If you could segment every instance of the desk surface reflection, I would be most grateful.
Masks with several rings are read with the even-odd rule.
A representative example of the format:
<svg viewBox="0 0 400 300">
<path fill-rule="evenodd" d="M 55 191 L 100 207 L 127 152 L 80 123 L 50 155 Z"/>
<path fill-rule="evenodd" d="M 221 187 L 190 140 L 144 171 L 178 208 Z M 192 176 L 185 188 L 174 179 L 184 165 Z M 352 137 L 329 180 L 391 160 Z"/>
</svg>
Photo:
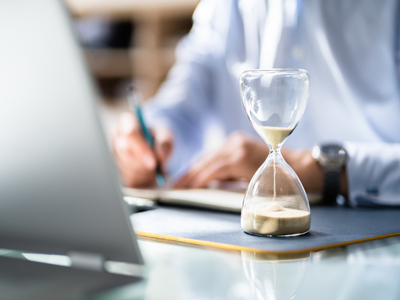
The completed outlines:
<svg viewBox="0 0 400 300">
<path fill-rule="evenodd" d="M 139 244 L 147 266 L 145 279 L 142 283 L 129 285 L 86 298 L 99 300 L 114 299 L 175 299 L 227 299 L 234 300 L 239 299 L 270 300 L 305 299 L 309 300 L 358 299 L 400 299 L 400 286 L 398 282 L 400 275 L 400 237 L 395 237 L 333 249 L 291 256 L 262 255 L 253 253 L 233 251 L 221 251 L 210 248 L 198 248 L 185 245 L 169 244 L 158 241 L 139 240 Z M 47 257 L 23 254 L 26 259 L 63 264 L 52 256 Z M 125 274 L 132 272 L 130 265 L 111 265 L 110 268 Z"/>
</svg>

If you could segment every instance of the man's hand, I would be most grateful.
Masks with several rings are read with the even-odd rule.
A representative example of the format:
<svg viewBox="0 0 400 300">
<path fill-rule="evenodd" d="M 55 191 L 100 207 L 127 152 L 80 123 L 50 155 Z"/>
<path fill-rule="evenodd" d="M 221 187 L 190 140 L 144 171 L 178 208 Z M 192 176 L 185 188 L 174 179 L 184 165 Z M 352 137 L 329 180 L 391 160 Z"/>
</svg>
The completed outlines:
<svg viewBox="0 0 400 300">
<path fill-rule="evenodd" d="M 254 174 L 264 161 L 269 153 L 269 149 L 266 144 L 242 133 L 233 133 L 222 147 L 202 158 L 194 164 L 182 178 L 176 183 L 175 187 L 180 188 L 193 188 L 206 187 L 208 183 L 215 180 L 220 181 L 245 179 L 249 182 Z M 281 152 L 285 160 L 292 168 L 298 176 L 307 192 L 316 193 L 322 193 L 323 187 L 323 174 L 322 169 L 312 156 L 310 150 L 298 150 L 282 149 Z M 343 170 L 340 181 L 340 191 L 342 195 L 346 197 L 348 192 L 346 171 Z"/>
<path fill-rule="evenodd" d="M 124 184 L 130 187 L 139 187 L 152 185 L 155 181 L 155 170 L 158 162 L 164 165 L 172 152 L 173 140 L 173 136 L 170 130 L 162 128 L 152 130 L 155 142 L 155 148 L 153 152 L 142 133 L 139 122 L 132 113 L 123 113 L 120 118 L 118 125 L 112 139 L 113 152 Z"/>
<path fill-rule="evenodd" d="M 216 180 L 220 181 L 245 179 L 249 181 L 268 155 L 269 151 L 268 145 L 245 134 L 236 132 L 229 136 L 225 144 L 220 148 L 197 161 L 180 180 L 176 183 L 175 187 L 180 188 L 195 188 L 206 187 L 209 182 Z"/>
</svg>

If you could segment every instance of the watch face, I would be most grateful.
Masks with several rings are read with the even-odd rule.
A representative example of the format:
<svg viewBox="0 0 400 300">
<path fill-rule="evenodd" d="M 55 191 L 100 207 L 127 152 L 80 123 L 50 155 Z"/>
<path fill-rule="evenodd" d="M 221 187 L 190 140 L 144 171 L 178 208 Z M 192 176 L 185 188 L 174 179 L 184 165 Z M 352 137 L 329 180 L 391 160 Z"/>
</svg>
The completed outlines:
<svg viewBox="0 0 400 300">
<path fill-rule="evenodd" d="M 321 165 L 328 169 L 337 169 L 342 167 L 345 163 L 347 159 L 347 154 L 343 147 L 339 145 L 332 144 L 328 144 L 320 147 L 320 151 L 321 153 L 319 161 Z"/>
<path fill-rule="evenodd" d="M 346 154 L 342 146 L 336 145 L 325 145 L 321 147 L 321 152 L 325 154 L 326 155 L 333 157 L 338 156 L 345 156 Z"/>
</svg>

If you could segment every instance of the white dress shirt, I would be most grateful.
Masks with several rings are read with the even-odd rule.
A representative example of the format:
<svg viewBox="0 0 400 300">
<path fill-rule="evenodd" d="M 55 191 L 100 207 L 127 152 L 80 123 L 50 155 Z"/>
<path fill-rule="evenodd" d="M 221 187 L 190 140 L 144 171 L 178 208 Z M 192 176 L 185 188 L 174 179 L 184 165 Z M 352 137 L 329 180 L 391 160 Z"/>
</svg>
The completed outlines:
<svg viewBox="0 0 400 300">
<path fill-rule="evenodd" d="M 295 131 L 287 140 L 285 146 L 292 148 L 310 148 L 314 145 L 326 142 L 343 143 L 349 154 L 347 169 L 350 202 L 355 205 L 362 203 L 393 205 L 400 205 L 400 106 L 399 73 L 397 60 L 399 29 L 399 8 L 396 0 L 338 0 L 334 1 L 314 0 L 268 0 L 203 0 L 196 9 L 192 31 L 180 42 L 177 51 L 177 61 L 158 93 L 147 105 L 145 111 L 149 124 L 166 126 L 172 129 L 176 137 L 174 152 L 169 166 L 172 176 L 179 176 L 207 146 L 210 135 L 216 137 L 216 133 L 226 136 L 237 129 L 257 136 L 244 111 L 239 92 L 238 79 L 242 71 L 249 69 L 290 68 L 304 68 L 310 73 L 310 98 L 304 115 Z"/>
</svg>

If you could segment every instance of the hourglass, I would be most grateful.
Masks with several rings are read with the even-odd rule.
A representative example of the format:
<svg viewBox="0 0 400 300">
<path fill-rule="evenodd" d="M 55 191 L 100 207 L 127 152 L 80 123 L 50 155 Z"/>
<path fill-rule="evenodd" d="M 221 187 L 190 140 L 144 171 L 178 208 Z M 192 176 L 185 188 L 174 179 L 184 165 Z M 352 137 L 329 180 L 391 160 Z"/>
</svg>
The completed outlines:
<svg viewBox="0 0 400 300">
<path fill-rule="evenodd" d="M 254 128 L 269 147 L 270 152 L 266 160 L 252 178 L 246 191 L 241 214 L 241 225 L 245 232 L 256 235 L 269 236 L 293 236 L 308 233 L 310 226 L 310 211 L 308 199 L 304 189 L 297 175 L 285 161 L 280 152 L 282 145 L 298 124 L 304 112 L 308 98 L 309 90 L 309 76 L 307 71 L 298 69 L 273 69 L 269 70 L 252 70 L 243 72 L 240 77 L 240 90 L 245 110 Z"/>
</svg>

